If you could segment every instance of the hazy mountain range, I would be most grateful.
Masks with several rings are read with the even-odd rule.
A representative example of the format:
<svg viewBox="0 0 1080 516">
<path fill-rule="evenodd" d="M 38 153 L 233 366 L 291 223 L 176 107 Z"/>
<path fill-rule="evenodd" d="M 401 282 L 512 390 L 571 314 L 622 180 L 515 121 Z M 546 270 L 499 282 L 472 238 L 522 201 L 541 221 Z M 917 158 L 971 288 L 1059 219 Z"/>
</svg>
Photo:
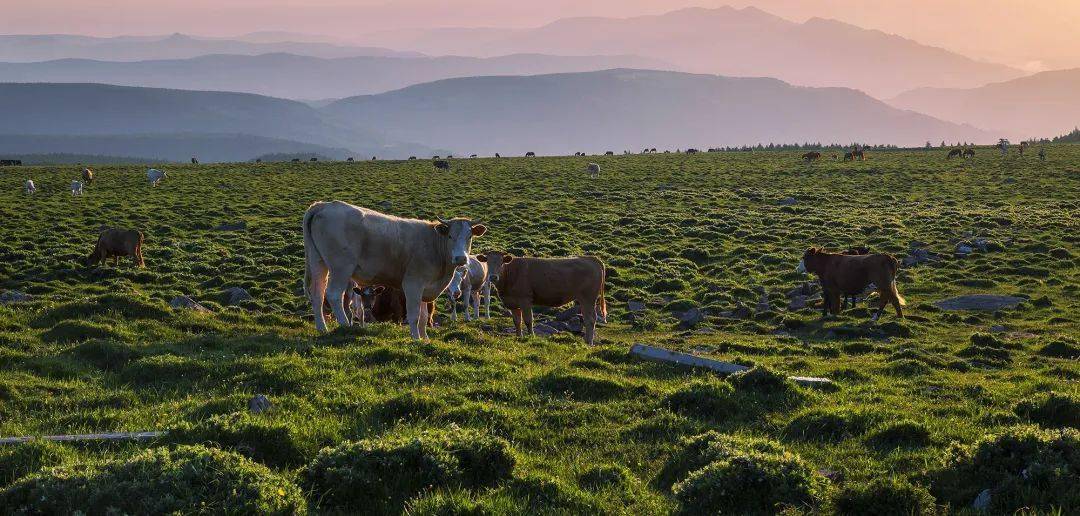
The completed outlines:
<svg viewBox="0 0 1080 516">
<path fill-rule="evenodd" d="M 1063 134 L 1080 125 L 1080 68 L 1039 73 L 1031 76 L 969 89 L 946 89 L 924 88 L 906 92 L 888 101 L 896 107 L 915 110 L 948 120 L 967 123 L 997 131 L 1009 137 L 1020 138 L 1046 137 Z"/>
<path fill-rule="evenodd" d="M 246 159 L 274 150 L 274 144 L 295 149 L 309 145 L 303 151 L 331 148 L 347 149 L 361 156 L 377 155 L 403 157 L 414 154 L 426 155 L 435 149 L 398 140 L 389 140 L 377 132 L 354 125 L 335 123 L 325 114 L 301 102 L 241 93 L 209 92 L 127 87 L 92 84 L 0 84 L 0 136 L 0 141 L 17 141 L 12 137 L 51 137 L 40 139 L 41 145 L 29 148 L 7 147 L 8 151 L 29 153 L 60 152 L 142 156 L 117 144 L 111 150 L 97 149 L 79 141 L 98 141 L 104 138 L 153 136 L 158 141 L 189 142 L 181 144 L 181 156 L 200 146 L 189 143 L 194 136 L 237 150 L 208 157 L 206 152 L 191 152 L 206 159 L 232 159 L 242 149 Z M 261 137 L 256 146 L 247 147 L 257 140 L 241 141 L 235 135 Z M 168 157 L 157 151 L 149 157 Z M 275 144 L 264 139 L 282 140 Z"/>
<path fill-rule="evenodd" d="M 894 108 L 852 89 L 796 87 L 778 80 L 622 69 L 580 73 L 447 79 L 375 95 L 351 97 L 317 108 L 298 102 L 250 94 L 79 84 L 0 84 L 0 132 L 1 152 L 102 154 L 176 159 L 191 154 L 206 161 L 247 159 L 273 152 L 314 152 L 330 156 L 401 158 L 411 155 L 454 154 L 519 154 L 530 151 L 546 154 L 638 150 L 645 147 L 680 148 L 783 142 L 861 142 L 917 145 L 931 139 L 988 141 L 993 137 L 977 129 Z"/>
<path fill-rule="evenodd" d="M 446 78 L 493 75 L 526 75 L 624 68 L 669 69 L 673 66 L 657 60 L 630 56 L 592 56 L 566 57 L 542 55 L 514 55 L 489 58 L 455 57 L 411 58 L 389 57 L 353 57 L 328 59 L 290 54 L 267 54 L 255 56 L 233 55 L 212 55 L 186 59 L 125 62 L 71 59 L 29 63 L 0 63 L 0 82 L 98 83 L 120 85 L 184 89 L 245 92 L 294 99 L 313 99 L 336 98 L 384 92 L 412 85 Z"/>
<path fill-rule="evenodd" d="M 269 33 L 257 33 L 240 37 L 249 39 L 202 38 L 181 34 L 166 36 L 129 36 L 106 38 L 75 35 L 0 35 L 0 62 L 29 62 L 62 59 L 89 59 L 115 61 L 132 61 L 156 59 L 182 59 L 213 54 L 257 55 L 271 53 L 289 53 L 328 58 L 366 56 L 401 57 L 420 57 L 419 53 L 390 50 L 385 48 L 350 46 L 311 41 L 276 41 L 275 38 L 289 35 Z"/>
<path fill-rule="evenodd" d="M 679 70 L 735 76 L 774 77 L 798 85 L 852 87 L 877 96 L 890 96 L 915 87 L 971 87 L 1021 76 L 1023 72 L 1003 65 L 976 61 L 968 57 L 875 30 L 869 30 L 834 20 L 814 18 L 799 24 L 751 7 L 740 9 L 723 7 L 714 9 L 690 8 L 659 15 L 628 18 L 567 18 L 533 29 L 463 28 L 425 29 L 378 32 L 358 37 L 362 43 L 429 53 L 485 56 L 518 53 L 547 53 L 561 55 L 639 55 L 673 63 Z"/>
</svg>

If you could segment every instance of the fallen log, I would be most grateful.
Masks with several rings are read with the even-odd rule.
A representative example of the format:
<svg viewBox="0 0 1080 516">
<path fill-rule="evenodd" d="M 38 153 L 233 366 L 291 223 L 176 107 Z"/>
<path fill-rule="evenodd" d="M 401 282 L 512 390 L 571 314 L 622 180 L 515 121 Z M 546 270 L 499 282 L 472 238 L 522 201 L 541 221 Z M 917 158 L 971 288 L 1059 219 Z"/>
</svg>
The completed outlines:
<svg viewBox="0 0 1080 516">
<path fill-rule="evenodd" d="M 11 444 L 22 443 L 37 440 L 58 441 L 65 442 L 99 440 L 142 440 L 151 439 L 165 435 L 164 431 L 149 431 L 147 432 L 132 432 L 108 433 L 37 436 L 7 437 L 0 438 L 0 444 Z"/>
<path fill-rule="evenodd" d="M 749 367 L 737 364 L 715 360 L 694 355 L 642 344 L 634 344 L 630 349 L 629 354 L 648 360 L 672 363 L 685 366 L 706 368 L 724 374 L 733 374 L 750 369 Z M 798 385 L 814 387 L 830 384 L 833 382 L 826 378 L 792 376 L 788 377 Z"/>
</svg>

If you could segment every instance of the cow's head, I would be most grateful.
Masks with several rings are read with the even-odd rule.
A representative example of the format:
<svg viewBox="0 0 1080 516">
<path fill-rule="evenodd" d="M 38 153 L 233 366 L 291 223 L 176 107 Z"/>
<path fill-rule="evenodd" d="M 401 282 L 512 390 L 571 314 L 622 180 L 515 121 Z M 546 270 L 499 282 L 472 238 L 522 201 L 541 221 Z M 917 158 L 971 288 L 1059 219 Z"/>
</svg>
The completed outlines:
<svg viewBox="0 0 1080 516">
<path fill-rule="evenodd" d="M 451 263 L 455 267 L 467 264 L 473 238 L 484 235 L 487 230 L 485 225 L 468 219 L 458 218 L 447 220 L 438 217 L 438 223 L 433 226 L 439 234 L 448 239 L 448 247 Z"/>
<path fill-rule="evenodd" d="M 380 294 L 385 291 L 385 287 L 380 285 L 376 286 L 353 287 L 353 292 L 360 300 L 364 307 L 369 308 L 373 306 L 376 297 Z"/>
<path fill-rule="evenodd" d="M 514 257 L 507 253 L 496 251 L 490 251 L 476 256 L 477 260 L 488 264 L 488 280 L 493 284 L 497 283 L 503 275 L 504 265 L 513 261 Z"/>
<path fill-rule="evenodd" d="M 803 258 L 801 259 L 797 268 L 797 272 L 803 273 L 810 272 L 818 272 L 820 264 L 826 254 L 824 250 L 820 248 L 809 248 L 804 254 Z"/>
</svg>

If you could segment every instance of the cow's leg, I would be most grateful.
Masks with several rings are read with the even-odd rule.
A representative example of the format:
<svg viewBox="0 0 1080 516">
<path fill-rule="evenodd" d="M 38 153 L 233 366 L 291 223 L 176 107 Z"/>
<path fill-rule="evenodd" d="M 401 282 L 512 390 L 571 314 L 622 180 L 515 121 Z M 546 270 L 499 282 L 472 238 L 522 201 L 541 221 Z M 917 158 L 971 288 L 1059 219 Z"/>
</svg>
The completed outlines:
<svg viewBox="0 0 1080 516">
<path fill-rule="evenodd" d="M 471 306 L 472 292 L 472 285 L 467 281 L 463 281 L 461 288 L 461 297 L 464 308 L 464 320 L 467 322 L 472 320 Z"/>
<path fill-rule="evenodd" d="M 478 320 L 480 319 L 481 294 L 478 290 L 472 292 L 471 298 L 472 308 L 474 311 L 474 318 Z"/>
<path fill-rule="evenodd" d="M 421 339 L 427 342 L 428 338 L 427 331 L 431 318 L 428 303 L 421 301 L 420 306 L 419 323 L 418 327 Z"/>
<path fill-rule="evenodd" d="M 515 308 L 511 309 L 516 330 L 516 334 L 519 338 L 523 336 L 522 329 L 522 310 Z"/>
<path fill-rule="evenodd" d="M 591 302 L 579 298 L 578 303 L 581 307 L 584 337 L 586 344 L 593 345 L 597 320 L 596 305 L 596 299 Z"/>
<path fill-rule="evenodd" d="M 883 312 L 885 308 L 889 303 L 889 301 L 884 295 L 883 291 L 879 297 L 879 308 L 872 317 L 871 321 L 875 322 L 879 319 Z"/>
<path fill-rule="evenodd" d="M 320 260 L 314 259 L 308 261 L 308 286 L 308 291 L 309 301 L 312 307 L 315 325 L 318 332 L 323 333 L 327 331 L 326 325 L 324 308 L 327 285 L 327 268 Z"/>
<path fill-rule="evenodd" d="M 335 318 L 340 326 L 350 326 L 351 324 L 349 317 L 345 309 L 344 297 L 350 283 L 348 276 L 336 274 L 331 270 L 329 277 L 326 293 L 326 299 L 329 301 L 332 312 Z"/>
<path fill-rule="evenodd" d="M 403 283 L 403 292 L 405 296 L 406 304 L 406 314 L 405 319 L 409 326 L 411 335 L 413 339 L 418 341 L 422 339 L 420 327 L 427 325 L 427 319 L 421 319 L 421 310 L 423 286 L 415 282 Z"/>
<path fill-rule="evenodd" d="M 457 315 L 457 301 L 449 291 L 447 295 L 451 311 L 451 320 L 456 321 L 458 320 Z"/>
<path fill-rule="evenodd" d="M 823 288 L 822 295 L 822 318 L 827 318 L 829 314 L 830 306 L 830 292 Z"/>
<path fill-rule="evenodd" d="M 531 305 L 527 305 L 522 308 L 524 322 L 526 331 L 529 336 L 534 335 L 533 322 L 533 313 Z"/>
</svg>

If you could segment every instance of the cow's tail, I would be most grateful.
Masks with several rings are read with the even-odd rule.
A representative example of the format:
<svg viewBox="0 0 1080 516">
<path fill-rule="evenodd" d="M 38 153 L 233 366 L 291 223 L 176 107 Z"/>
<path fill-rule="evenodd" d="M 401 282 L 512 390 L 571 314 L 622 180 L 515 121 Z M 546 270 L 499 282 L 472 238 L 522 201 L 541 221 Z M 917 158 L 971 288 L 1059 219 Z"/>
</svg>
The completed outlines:
<svg viewBox="0 0 1080 516">
<path fill-rule="evenodd" d="M 606 324 L 608 313 L 605 293 L 606 273 L 606 269 L 601 262 L 601 278 L 598 302 L 600 321 Z"/>
<path fill-rule="evenodd" d="M 305 213 L 302 226 L 304 243 L 305 263 L 305 268 L 303 285 L 305 297 L 310 299 L 311 295 L 309 290 L 312 280 L 311 264 L 313 259 L 319 260 L 322 258 L 315 244 L 311 231 L 311 222 L 314 217 L 320 210 L 324 203 L 316 202 L 311 205 Z"/>
<path fill-rule="evenodd" d="M 906 301 L 900 293 L 899 293 L 896 282 L 896 275 L 900 265 L 899 261 L 894 257 L 890 255 L 889 257 L 890 261 L 889 264 L 891 268 L 891 280 L 889 288 L 893 297 L 897 300 L 901 307 L 907 305 Z"/>
</svg>

